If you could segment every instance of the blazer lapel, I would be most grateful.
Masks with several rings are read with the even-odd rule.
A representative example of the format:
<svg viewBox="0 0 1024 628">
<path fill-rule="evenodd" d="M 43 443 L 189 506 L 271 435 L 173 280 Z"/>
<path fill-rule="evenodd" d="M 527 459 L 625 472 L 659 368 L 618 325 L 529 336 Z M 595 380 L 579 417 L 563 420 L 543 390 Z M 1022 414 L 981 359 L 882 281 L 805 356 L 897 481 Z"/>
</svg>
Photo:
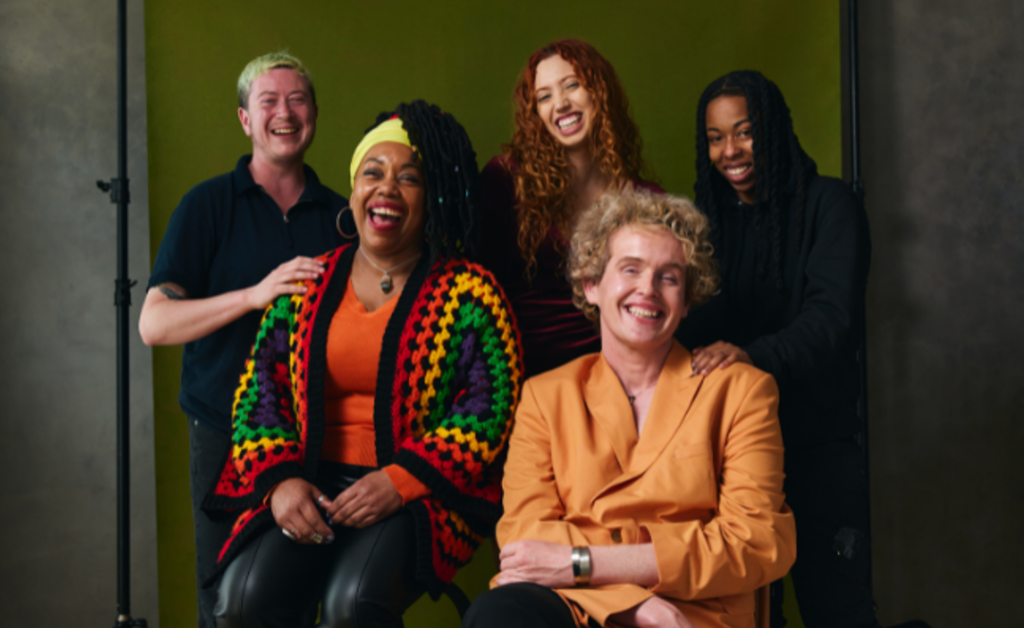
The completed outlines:
<svg viewBox="0 0 1024 628">
<path fill-rule="evenodd" d="M 681 344 L 673 340 L 673 346 L 660 375 L 642 435 L 637 437 L 630 407 L 621 385 L 611 369 L 602 358 L 600 362 L 612 377 L 622 399 L 622 408 L 609 402 L 601 408 L 606 417 L 597 421 L 611 433 L 606 424 L 616 426 L 620 433 L 624 431 L 620 424 L 624 424 L 630 428 L 632 440 L 620 439 L 630 450 L 620 453 L 620 444 L 613 440 L 613 446 L 622 466 L 624 473 L 594 496 L 592 504 L 609 492 L 633 480 L 644 473 L 650 467 L 673 438 L 683 422 L 703 381 L 703 376 L 692 376 L 691 355 Z M 618 412 L 619 421 L 614 423 L 612 412 Z M 597 419 L 598 417 L 588 401 L 588 407 Z M 610 383 L 604 383 L 605 389 L 611 389 Z"/>
<path fill-rule="evenodd" d="M 633 455 L 633 464 L 630 470 L 638 475 L 646 471 L 666 447 L 680 427 L 688 412 L 704 378 L 700 376 L 693 376 L 690 353 L 677 341 L 673 341 L 673 347 L 662 370 L 637 448 Z"/>
<path fill-rule="evenodd" d="M 582 386 L 585 403 L 591 415 L 608 437 L 621 469 L 625 471 L 630 468 L 633 453 L 636 448 L 638 437 L 632 415 L 632 411 L 626 394 L 617 376 L 605 360 L 603 353 L 594 363 Z"/>
</svg>

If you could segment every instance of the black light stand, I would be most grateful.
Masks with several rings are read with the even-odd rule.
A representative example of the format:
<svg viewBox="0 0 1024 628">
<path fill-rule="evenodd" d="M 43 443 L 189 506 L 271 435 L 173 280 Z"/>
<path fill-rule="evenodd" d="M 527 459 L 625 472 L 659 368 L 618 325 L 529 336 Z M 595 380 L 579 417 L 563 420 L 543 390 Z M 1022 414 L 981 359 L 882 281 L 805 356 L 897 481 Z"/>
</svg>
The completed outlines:
<svg viewBox="0 0 1024 628">
<path fill-rule="evenodd" d="M 858 62 L 858 35 L 857 0 L 848 0 L 848 20 L 849 72 L 850 116 L 851 188 L 863 204 L 865 191 L 863 182 L 860 176 L 859 145 Z"/>
<path fill-rule="evenodd" d="M 873 599 L 873 575 L 871 522 L 869 432 L 867 388 L 866 329 L 866 302 L 862 307 L 859 324 L 859 344 L 856 356 L 859 367 L 859 391 L 857 407 L 857 414 L 860 421 L 861 430 L 857 437 L 862 450 L 865 491 L 864 505 L 867 522 L 864 532 L 869 542 L 867 555 L 868 589 Z M 863 207 L 865 193 L 864 185 L 860 175 L 859 142 L 858 67 L 858 33 L 857 0 L 848 0 L 848 62 L 850 137 L 850 163 L 851 177 L 850 186 Z"/>
<path fill-rule="evenodd" d="M 857 0 L 848 0 L 848 36 L 850 115 L 850 155 L 851 179 L 850 183 L 852 190 L 863 206 L 865 194 L 864 182 L 860 177 L 858 79 L 858 17 Z M 866 336 L 866 310 L 861 314 L 860 329 L 860 344 L 857 355 L 860 368 L 860 392 L 858 402 L 858 416 L 861 421 L 862 430 L 860 436 L 863 455 L 863 468 L 867 488 L 865 492 L 866 510 L 868 524 L 867 537 L 871 540 L 870 493 L 870 465 L 868 431 Z M 912 620 L 891 628 L 930 628 L 929 624 L 922 620 Z M 873 597 L 873 570 L 872 551 L 867 554 L 869 590 Z"/>
<path fill-rule="evenodd" d="M 114 303 L 117 309 L 116 333 L 117 337 L 117 538 L 118 605 L 115 628 L 146 628 L 146 619 L 132 619 L 130 612 L 130 518 L 129 425 L 129 370 L 128 311 L 131 304 L 131 289 L 136 283 L 128 278 L 128 225 L 129 181 L 127 177 L 126 32 L 126 0 L 118 0 L 118 14 L 117 18 L 118 40 L 118 176 L 108 182 L 97 180 L 97 186 L 103 191 L 110 193 L 111 202 L 117 203 L 117 277 L 115 281 Z"/>
</svg>

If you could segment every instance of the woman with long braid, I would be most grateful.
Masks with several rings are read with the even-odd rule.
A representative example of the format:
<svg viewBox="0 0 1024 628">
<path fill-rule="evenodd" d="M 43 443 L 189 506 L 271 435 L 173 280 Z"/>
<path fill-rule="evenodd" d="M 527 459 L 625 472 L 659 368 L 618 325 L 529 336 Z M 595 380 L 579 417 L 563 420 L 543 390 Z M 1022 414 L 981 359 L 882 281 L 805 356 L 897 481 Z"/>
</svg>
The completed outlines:
<svg viewBox="0 0 1024 628">
<path fill-rule="evenodd" d="M 659 187 L 642 179 L 645 172 L 640 134 L 631 117 L 628 100 L 612 65 L 589 43 L 562 39 L 533 52 L 515 87 L 515 132 L 503 155 L 493 158 L 482 171 L 483 201 L 483 264 L 493 270 L 512 301 L 522 333 L 527 376 L 544 372 L 586 354 L 600 351 L 600 338 L 592 323 L 573 305 L 571 287 L 565 276 L 565 259 L 572 225 L 580 212 L 591 206 L 605 191 L 618 191 L 635 186 L 661 192 Z"/>
<path fill-rule="evenodd" d="M 308 275 L 300 293 L 277 298 L 267 309 L 236 395 L 233 411 L 233 444 L 219 481 L 205 500 L 204 508 L 236 519 L 232 536 L 221 552 L 218 567 L 224 570 L 215 614 L 220 627 L 311 626 L 321 600 L 321 626 L 400 626 L 402 614 L 425 591 L 437 597 L 492 529 L 500 513 L 501 465 L 522 379 L 518 335 L 508 302 L 490 273 L 465 258 L 475 253 L 479 187 L 475 155 L 465 131 L 452 116 L 419 100 L 381 115 L 357 147 L 351 163 L 351 209 L 357 233 L 342 234 L 354 241 L 319 258 L 325 268 L 320 276 Z"/>
<path fill-rule="evenodd" d="M 799 529 L 796 561 L 792 574 L 803 621 L 810 628 L 829 626 L 876 626 L 870 585 L 867 498 L 862 449 L 856 440 L 863 429 L 857 412 L 860 367 L 856 357 L 863 328 L 863 309 L 870 254 L 869 227 L 861 205 L 843 181 L 818 175 L 815 163 L 800 147 L 785 100 L 777 86 L 756 71 L 736 71 L 718 79 L 705 88 L 698 105 L 696 204 L 711 218 L 713 243 L 722 278 L 721 291 L 704 307 L 693 312 L 677 338 L 694 353 L 693 370 L 701 376 L 741 361 L 773 374 L 781 391 L 779 414 L 785 446 L 786 498 L 795 515 Z M 780 586 L 773 589 L 773 625 L 782 625 Z"/>
</svg>

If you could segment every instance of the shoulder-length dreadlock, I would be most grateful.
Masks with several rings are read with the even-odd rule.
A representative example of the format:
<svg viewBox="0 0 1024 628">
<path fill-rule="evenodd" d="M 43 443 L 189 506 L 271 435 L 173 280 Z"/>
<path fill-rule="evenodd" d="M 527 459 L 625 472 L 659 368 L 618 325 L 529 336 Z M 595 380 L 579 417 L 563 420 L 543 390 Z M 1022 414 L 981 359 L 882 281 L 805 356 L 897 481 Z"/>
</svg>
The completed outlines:
<svg viewBox="0 0 1024 628">
<path fill-rule="evenodd" d="M 424 240 L 431 258 L 459 256 L 475 259 L 478 249 L 479 227 L 475 217 L 479 210 L 480 186 L 476 156 L 470 140 L 462 125 L 450 114 L 422 100 L 416 100 L 410 103 L 400 103 L 395 110 L 379 114 L 374 125 L 367 129 L 367 133 L 381 123 L 397 115 L 421 161 L 425 185 L 424 208 Z"/>
<path fill-rule="evenodd" d="M 527 266 L 527 273 L 533 275 L 536 251 L 553 225 L 568 238 L 572 220 L 570 197 L 573 174 L 563 146 L 553 138 L 538 115 L 535 88 L 536 69 L 541 61 L 559 55 L 571 64 L 582 85 L 593 96 L 596 112 L 589 139 L 595 161 L 613 189 L 640 178 L 646 169 L 642 157 L 642 143 L 637 126 L 632 120 L 628 100 L 612 65 L 591 45 L 582 41 L 567 39 L 554 42 L 534 52 L 519 77 L 514 90 L 516 104 L 515 129 L 511 142 L 503 146 L 503 151 L 515 166 L 514 179 L 519 212 L 518 244 Z"/>
<path fill-rule="evenodd" d="M 758 276 L 765 277 L 770 269 L 777 288 L 782 289 L 782 252 L 785 248 L 787 211 L 791 203 L 796 202 L 797 245 L 802 235 L 799 219 L 806 203 L 807 184 L 816 174 L 816 166 L 803 150 L 794 132 L 790 112 L 781 92 L 775 84 L 756 71 L 746 70 L 732 72 L 712 82 L 704 91 L 699 101 L 697 119 L 697 181 L 695 185 L 696 203 L 708 216 L 712 223 L 712 241 L 717 250 L 721 243 L 720 206 L 723 195 L 731 186 L 710 161 L 706 124 L 706 111 L 709 103 L 719 96 L 735 95 L 745 97 L 753 132 L 754 165 L 756 178 L 754 197 L 757 207 L 754 218 L 757 233 L 756 266 Z"/>
</svg>

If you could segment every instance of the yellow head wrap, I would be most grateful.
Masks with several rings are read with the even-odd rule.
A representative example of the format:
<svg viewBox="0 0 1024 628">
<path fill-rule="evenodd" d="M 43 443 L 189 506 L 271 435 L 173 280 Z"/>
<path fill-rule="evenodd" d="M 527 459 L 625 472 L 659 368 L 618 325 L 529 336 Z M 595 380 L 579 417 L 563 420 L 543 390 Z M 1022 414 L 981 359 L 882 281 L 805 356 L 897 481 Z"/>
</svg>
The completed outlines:
<svg viewBox="0 0 1024 628">
<path fill-rule="evenodd" d="M 365 156 L 373 146 L 382 142 L 397 142 L 413 148 L 408 136 L 408 134 L 402 125 L 402 120 L 396 116 L 385 121 L 367 132 L 356 148 L 352 160 L 350 168 L 350 182 L 354 187 L 354 180 L 357 172 Z"/>
</svg>

